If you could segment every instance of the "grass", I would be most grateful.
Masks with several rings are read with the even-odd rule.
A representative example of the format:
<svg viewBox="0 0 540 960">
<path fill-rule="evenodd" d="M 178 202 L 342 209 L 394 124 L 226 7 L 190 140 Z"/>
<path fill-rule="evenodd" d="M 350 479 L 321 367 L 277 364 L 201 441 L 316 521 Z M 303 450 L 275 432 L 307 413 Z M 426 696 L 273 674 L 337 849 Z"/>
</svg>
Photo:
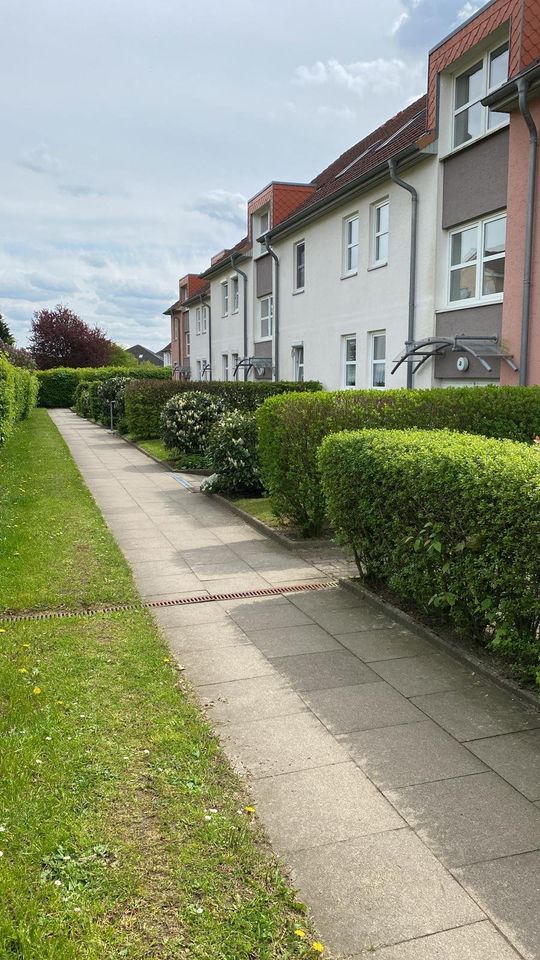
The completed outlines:
<svg viewBox="0 0 540 960">
<path fill-rule="evenodd" d="M 309 937 L 298 939 L 294 928 L 305 927 L 302 910 L 265 843 L 243 791 L 147 611 L 139 610 L 113 614 L 0 624 L 0 739 L 0 956 L 10 960 L 173 960 L 276 960 L 312 956 Z M 19 428 L 0 456 L 4 486 L 9 481 L 11 494 L 4 493 L 3 517 L 12 545 L 16 528 L 21 556 L 31 559 L 29 542 L 33 536 L 36 562 L 17 561 L 18 589 L 1 577 L 4 606 L 73 605 L 83 597 L 110 595 L 115 601 L 135 594 L 129 571 L 115 547 L 55 428 L 44 412 L 37 412 Z M 49 542 L 46 503 L 50 499 L 62 537 Z M 80 552 L 79 516 L 87 536 L 85 553 Z M 36 468 L 45 450 L 51 465 Z M 45 577 L 40 573 L 38 561 L 49 563 Z"/>
<path fill-rule="evenodd" d="M 186 454 L 166 448 L 163 442 L 158 439 L 137 441 L 137 446 L 159 460 L 173 465 L 176 469 L 183 470 L 205 470 L 209 469 L 209 464 L 208 460 L 204 455 L 192 454 Z"/>
<path fill-rule="evenodd" d="M 282 527 L 283 525 L 274 514 L 272 510 L 270 498 L 265 497 L 259 498 L 251 498 L 235 499 L 234 502 L 236 506 L 245 511 L 255 518 L 272 527 Z"/>
</svg>

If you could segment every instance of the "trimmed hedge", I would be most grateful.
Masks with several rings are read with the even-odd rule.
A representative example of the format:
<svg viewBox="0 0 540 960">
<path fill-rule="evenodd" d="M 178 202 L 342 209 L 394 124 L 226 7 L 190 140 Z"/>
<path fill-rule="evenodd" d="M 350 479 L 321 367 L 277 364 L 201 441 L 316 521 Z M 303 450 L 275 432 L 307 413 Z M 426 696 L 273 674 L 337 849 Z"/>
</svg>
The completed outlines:
<svg viewBox="0 0 540 960">
<path fill-rule="evenodd" d="M 502 651 L 540 683 L 540 451 L 524 444 L 444 431 L 367 430 L 341 433 L 325 438 L 318 456 L 329 517 L 342 540 L 352 546 L 361 574 L 387 584 L 401 597 L 427 611 L 435 608 L 460 630 Z"/>
<path fill-rule="evenodd" d="M 326 435 L 345 429 L 372 428 L 398 428 L 447 429 L 531 443 L 534 435 L 540 433 L 540 387 L 500 387 L 489 386 L 411 390 L 318 392 L 304 395 L 271 398 L 258 410 L 259 448 L 263 481 L 270 494 L 275 514 L 291 521 L 307 535 L 315 535 L 321 530 L 324 519 L 324 502 L 317 465 L 317 449 Z"/>
<path fill-rule="evenodd" d="M 160 414 L 167 401 L 173 396 L 186 391 L 201 391 L 214 396 L 222 402 L 224 409 L 252 412 L 268 398 L 286 392 L 303 392 L 320 390 L 320 382 L 293 383 L 282 381 L 274 382 L 210 381 L 170 381 L 168 382 L 145 382 L 129 384 L 124 394 L 126 432 L 135 439 L 152 439 L 160 436 Z"/>
<path fill-rule="evenodd" d="M 39 382 L 38 405 L 46 408 L 63 407 L 72 407 L 75 403 L 77 385 L 82 382 L 102 381 L 117 377 L 127 377 L 135 379 L 171 380 L 171 368 L 161 368 L 148 363 L 131 368 L 127 367 L 73 368 L 55 368 L 36 372 Z"/>
<path fill-rule="evenodd" d="M 5 357 L 0 355 L 0 445 L 4 443 L 12 432 L 15 425 L 18 421 L 27 417 L 35 405 L 38 391 L 38 382 L 35 373 L 27 369 L 14 366 Z"/>
</svg>

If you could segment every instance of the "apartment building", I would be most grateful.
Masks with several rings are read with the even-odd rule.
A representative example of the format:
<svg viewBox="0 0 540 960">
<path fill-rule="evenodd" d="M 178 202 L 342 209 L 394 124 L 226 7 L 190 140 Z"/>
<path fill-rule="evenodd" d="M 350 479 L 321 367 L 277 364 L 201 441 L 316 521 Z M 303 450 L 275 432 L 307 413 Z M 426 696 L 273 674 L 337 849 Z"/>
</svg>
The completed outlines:
<svg viewBox="0 0 540 960">
<path fill-rule="evenodd" d="M 194 377 L 191 360 L 191 343 L 190 310 L 195 304 L 200 304 L 201 300 L 208 291 L 208 284 L 196 274 L 188 274 L 179 280 L 179 299 L 167 309 L 163 314 L 170 316 L 171 330 L 170 359 L 173 370 L 173 376 L 177 379 L 189 379 Z"/>
<path fill-rule="evenodd" d="M 540 0 L 492 0 L 429 52 L 427 94 L 361 140 L 307 184 L 271 183 L 248 203 L 247 234 L 233 249 L 219 252 L 197 280 L 206 290 L 208 317 L 192 378 L 233 378 L 318 379 L 328 388 L 375 388 L 486 383 L 540 383 L 540 231 L 536 229 L 540 196 L 537 190 L 537 124 L 540 118 Z M 190 290 L 187 321 L 193 334 L 193 295 Z M 176 303 L 170 320 L 183 309 Z"/>
</svg>

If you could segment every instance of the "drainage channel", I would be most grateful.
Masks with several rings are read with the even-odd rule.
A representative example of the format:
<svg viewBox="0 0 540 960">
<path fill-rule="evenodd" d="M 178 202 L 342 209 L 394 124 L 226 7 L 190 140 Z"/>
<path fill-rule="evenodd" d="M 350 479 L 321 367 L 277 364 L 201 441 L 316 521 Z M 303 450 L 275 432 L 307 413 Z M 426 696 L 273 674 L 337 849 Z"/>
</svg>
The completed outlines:
<svg viewBox="0 0 540 960">
<path fill-rule="evenodd" d="M 157 609 L 230 600 L 253 599 L 291 594 L 302 592 L 318 591 L 338 586 L 337 579 L 303 584 L 294 584 L 211 595 L 206 594 L 184 597 L 150 601 L 144 601 L 140 604 L 128 604 L 112 605 L 75 611 L 54 610 L 50 611 L 30 611 L 13 614 L 0 614 L 0 622 L 41 621 L 71 617 L 89 617 L 107 613 L 125 612 L 146 609 Z"/>
</svg>

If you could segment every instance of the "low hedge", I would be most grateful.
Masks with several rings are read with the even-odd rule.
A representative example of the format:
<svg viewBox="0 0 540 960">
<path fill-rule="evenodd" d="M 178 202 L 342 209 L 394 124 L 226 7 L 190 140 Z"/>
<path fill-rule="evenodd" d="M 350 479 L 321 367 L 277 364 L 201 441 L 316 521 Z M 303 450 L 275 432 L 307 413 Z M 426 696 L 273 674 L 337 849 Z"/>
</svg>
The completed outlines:
<svg viewBox="0 0 540 960">
<path fill-rule="evenodd" d="M 56 368 L 37 372 L 39 383 L 38 405 L 46 408 L 65 407 L 72 407 L 75 403 L 75 392 L 79 383 L 84 382 L 109 380 L 114 377 L 127 377 L 135 379 L 147 379 L 165 381 L 171 381 L 171 368 L 161 368 L 149 363 L 145 363 L 132 368 L 126 367 L 76 368 Z"/>
<path fill-rule="evenodd" d="M 540 450 L 523 444 L 443 431 L 366 430 L 334 434 L 324 440 L 318 456 L 329 518 L 343 541 L 352 547 L 362 575 L 387 584 L 400 596 L 427 611 L 437 609 L 457 628 L 497 648 L 540 682 L 540 550 Z"/>
<path fill-rule="evenodd" d="M 324 502 L 317 465 L 317 450 L 324 437 L 339 430 L 376 427 L 395 428 L 449 429 L 528 443 L 540 432 L 540 387 L 490 387 L 483 387 L 412 390 L 317 392 L 305 395 L 270 398 L 258 411 L 259 451 L 264 484 L 270 494 L 274 511 L 278 517 L 289 519 L 307 535 L 314 535 L 321 530 L 324 518 Z"/>
<path fill-rule="evenodd" d="M 160 436 L 160 414 L 167 401 L 173 396 L 186 391 L 201 391 L 214 396 L 222 402 L 224 409 L 251 412 L 258 408 L 267 398 L 286 392 L 303 392 L 320 390 L 320 382 L 293 383 L 284 381 L 271 382 L 215 381 L 170 381 L 168 382 L 142 382 L 129 384 L 125 392 L 125 425 L 127 433 L 137 439 L 152 439 Z"/>
<path fill-rule="evenodd" d="M 12 432 L 15 425 L 18 421 L 27 417 L 35 405 L 38 391 L 38 383 L 36 375 L 33 371 L 13 365 L 4 356 L 0 355 L 0 445 L 4 443 Z"/>
</svg>

